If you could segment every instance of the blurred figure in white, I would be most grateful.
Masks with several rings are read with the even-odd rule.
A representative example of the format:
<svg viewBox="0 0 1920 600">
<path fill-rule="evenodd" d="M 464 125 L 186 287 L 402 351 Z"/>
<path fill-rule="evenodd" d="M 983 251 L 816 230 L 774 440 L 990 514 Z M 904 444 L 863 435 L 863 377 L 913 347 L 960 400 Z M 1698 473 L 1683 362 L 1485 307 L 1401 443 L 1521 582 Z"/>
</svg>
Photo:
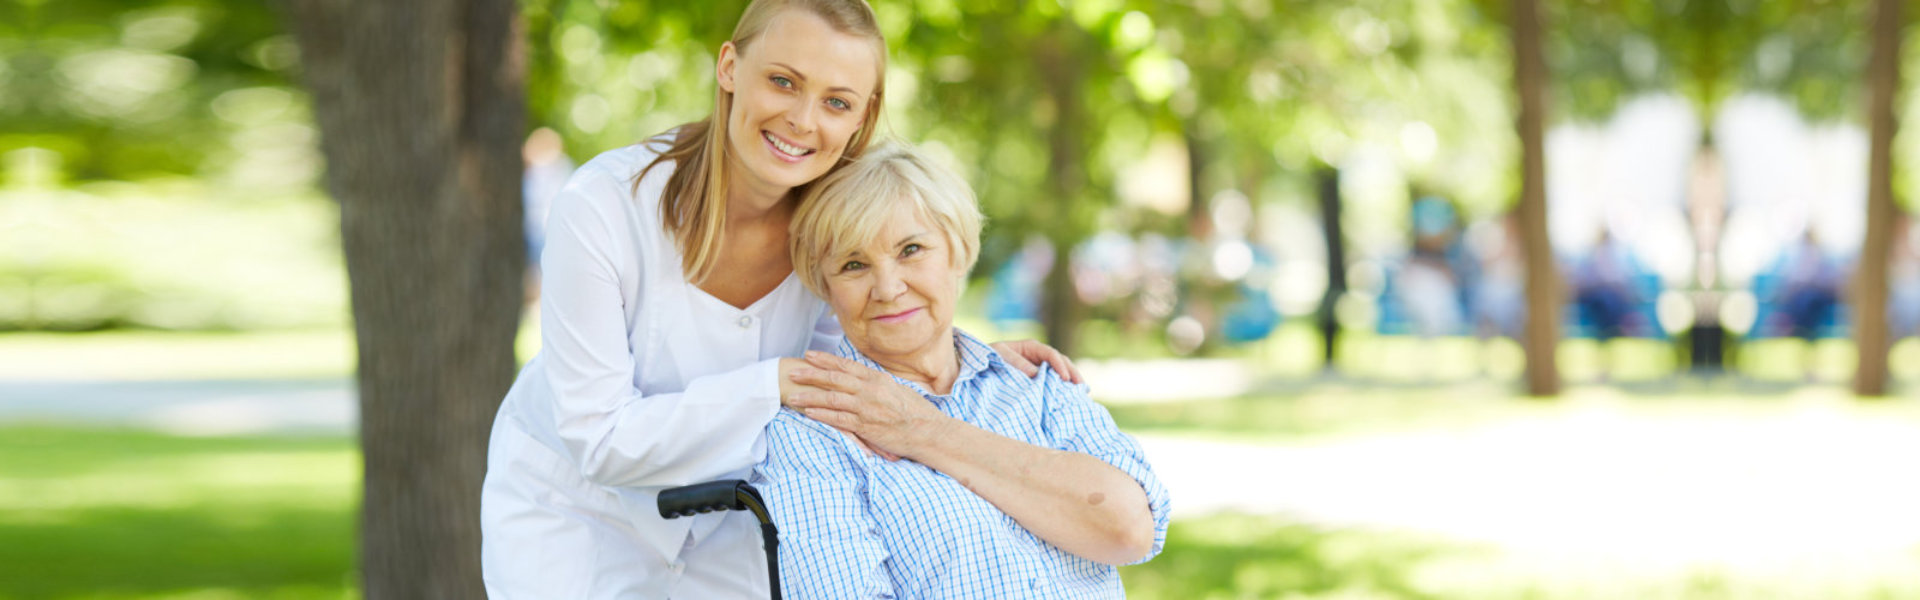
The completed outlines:
<svg viewBox="0 0 1920 600">
<path fill-rule="evenodd" d="M 1474 226 L 1469 233 L 1469 241 L 1482 268 L 1481 275 L 1470 294 L 1470 312 L 1477 336 L 1484 340 L 1500 336 L 1519 340 L 1525 308 L 1524 296 L 1523 265 L 1514 217 L 1507 215 L 1496 220 L 1484 221 Z"/>
<path fill-rule="evenodd" d="M 525 288 L 525 301 L 529 303 L 537 301 L 540 287 L 540 256 L 545 240 L 546 223 L 551 201 L 565 185 L 576 166 L 565 152 L 563 142 L 559 134 L 550 128 L 543 127 L 531 132 L 523 146 L 523 159 L 525 167 L 523 181 L 524 232 L 528 257 L 528 265 Z"/>
</svg>

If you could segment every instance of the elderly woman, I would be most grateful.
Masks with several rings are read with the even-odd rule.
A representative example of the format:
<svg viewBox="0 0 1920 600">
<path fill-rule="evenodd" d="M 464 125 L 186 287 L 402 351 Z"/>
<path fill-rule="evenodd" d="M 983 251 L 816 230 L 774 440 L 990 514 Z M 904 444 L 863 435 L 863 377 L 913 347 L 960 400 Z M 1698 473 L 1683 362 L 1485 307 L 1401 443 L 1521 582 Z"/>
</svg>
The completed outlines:
<svg viewBox="0 0 1920 600">
<path fill-rule="evenodd" d="M 951 324 L 964 279 L 977 258 L 981 217 L 966 183 L 907 146 L 892 144 L 876 149 L 815 185 L 791 222 L 791 245 L 796 272 L 812 292 L 826 299 L 846 332 L 837 357 L 814 351 L 792 377 L 821 391 L 796 395 L 768 426 L 768 459 L 755 470 L 755 483 L 765 492 L 782 533 L 780 576 L 796 598 L 1109 598 L 1125 595 L 1114 565 L 1143 562 L 1162 550 L 1170 501 L 1139 447 L 1080 386 L 1047 372 L 1034 380 L 1020 375 L 991 348 Z"/>
</svg>

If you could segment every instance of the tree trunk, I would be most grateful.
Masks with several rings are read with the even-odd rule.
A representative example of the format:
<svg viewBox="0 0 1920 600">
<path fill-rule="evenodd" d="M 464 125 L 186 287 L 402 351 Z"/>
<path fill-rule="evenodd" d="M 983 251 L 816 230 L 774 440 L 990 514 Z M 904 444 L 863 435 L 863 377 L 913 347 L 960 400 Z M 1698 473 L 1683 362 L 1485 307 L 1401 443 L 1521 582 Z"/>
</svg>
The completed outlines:
<svg viewBox="0 0 1920 600">
<path fill-rule="evenodd" d="M 1544 180 L 1544 144 L 1543 140 L 1546 73 L 1541 40 L 1541 23 L 1537 0 L 1514 0 L 1512 5 L 1515 82 L 1519 98 L 1518 130 L 1522 147 L 1521 195 L 1517 209 L 1525 263 L 1527 312 L 1523 335 L 1526 387 L 1529 394 L 1536 396 L 1551 396 L 1558 393 L 1560 385 L 1556 359 L 1559 337 L 1560 283 L 1548 236 Z"/>
<path fill-rule="evenodd" d="M 1323 342 L 1323 371 L 1331 372 L 1337 369 L 1337 343 L 1340 330 L 1336 309 L 1339 299 L 1345 294 L 1347 287 L 1340 191 L 1340 171 L 1333 166 L 1325 166 L 1314 173 L 1321 216 L 1322 231 L 1326 250 L 1327 286 L 1316 315 Z"/>
<path fill-rule="evenodd" d="M 491 419 L 515 374 L 513 342 L 518 323 L 524 255 L 521 223 L 519 138 L 524 127 L 525 99 L 516 5 L 512 0 L 281 0 L 299 45 L 327 162 L 326 184 L 341 207 L 341 228 L 356 332 L 364 482 L 359 552 L 363 591 L 368 598 L 484 598 L 479 566 L 479 492 Z"/>
<path fill-rule="evenodd" d="M 1861 396 L 1880 396 L 1885 394 L 1888 375 L 1889 340 L 1887 325 L 1888 265 L 1895 208 L 1892 185 L 1892 142 L 1898 126 L 1894 102 L 1899 85 L 1899 57 L 1902 26 L 1901 0 L 1875 0 L 1870 25 L 1872 43 L 1868 67 L 1870 147 L 1866 232 L 1859 258 L 1854 300 L 1854 332 L 1858 359 L 1854 382 L 1854 391 Z"/>
<path fill-rule="evenodd" d="M 1053 28 L 1055 34 L 1039 45 L 1035 57 L 1054 116 L 1052 126 L 1047 133 L 1049 156 L 1047 183 L 1048 197 L 1042 198 L 1041 214 L 1046 216 L 1046 235 L 1054 245 L 1055 262 L 1043 284 L 1043 327 L 1048 343 L 1069 356 L 1077 352 L 1077 331 L 1084 314 L 1072 280 L 1072 255 L 1074 247 L 1087 236 L 1081 213 L 1087 200 L 1081 196 L 1086 187 L 1084 123 L 1087 117 L 1081 96 L 1082 69 L 1073 51 L 1076 40 L 1065 39 L 1080 33 L 1073 26 L 1065 25 Z"/>
</svg>

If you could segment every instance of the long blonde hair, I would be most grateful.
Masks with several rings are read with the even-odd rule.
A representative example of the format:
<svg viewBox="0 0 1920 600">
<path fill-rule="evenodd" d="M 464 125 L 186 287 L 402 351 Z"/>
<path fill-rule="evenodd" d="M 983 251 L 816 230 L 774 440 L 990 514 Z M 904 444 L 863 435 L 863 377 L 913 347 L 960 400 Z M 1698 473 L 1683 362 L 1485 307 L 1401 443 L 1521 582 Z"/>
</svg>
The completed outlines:
<svg viewBox="0 0 1920 600">
<path fill-rule="evenodd" d="M 716 86 L 714 112 L 705 119 L 686 124 L 648 140 L 671 145 L 636 175 L 633 186 L 637 193 L 640 180 L 655 167 L 670 160 L 676 165 L 660 197 L 660 215 L 664 228 L 672 235 L 681 253 L 683 270 L 690 282 L 701 282 L 712 273 L 723 241 L 727 191 L 728 119 L 733 103 L 733 94 Z M 862 154 L 872 137 L 884 99 L 886 51 L 885 43 L 872 8 L 863 0 L 753 0 L 745 10 L 731 37 L 736 52 L 742 53 L 768 27 L 774 17 L 789 9 L 802 10 L 819 17 L 840 33 L 873 39 L 879 49 L 878 82 L 860 127 L 849 140 L 839 162 L 832 166 L 829 173 Z M 796 198 L 808 186 L 794 189 Z"/>
</svg>

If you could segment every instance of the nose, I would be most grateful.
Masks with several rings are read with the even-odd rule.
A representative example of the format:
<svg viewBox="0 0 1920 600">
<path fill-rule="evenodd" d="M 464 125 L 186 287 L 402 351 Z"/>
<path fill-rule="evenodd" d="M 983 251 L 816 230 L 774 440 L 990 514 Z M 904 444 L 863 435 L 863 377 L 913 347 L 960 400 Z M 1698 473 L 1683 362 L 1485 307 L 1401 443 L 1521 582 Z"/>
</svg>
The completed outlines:
<svg viewBox="0 0 1920 600">
<path fill-rule="evenodd" d="M 813 132 L 815 126 L 814 107 L 813 102 L 801 101 L 796 102 L 794 106 L 790 107 L 785 116 L 791 131 L 796 134 L 809 134 Z"/>
<path fill-rule="evenodd" d="M 873 272 L 875 279 L 874 285 L 870 292 L 873 300 L 882 301 L 890 301 L 897 298 L 905 292 L 907 288 L 899 268 L 890 264 L 874 265 Z"/>
</svg>

